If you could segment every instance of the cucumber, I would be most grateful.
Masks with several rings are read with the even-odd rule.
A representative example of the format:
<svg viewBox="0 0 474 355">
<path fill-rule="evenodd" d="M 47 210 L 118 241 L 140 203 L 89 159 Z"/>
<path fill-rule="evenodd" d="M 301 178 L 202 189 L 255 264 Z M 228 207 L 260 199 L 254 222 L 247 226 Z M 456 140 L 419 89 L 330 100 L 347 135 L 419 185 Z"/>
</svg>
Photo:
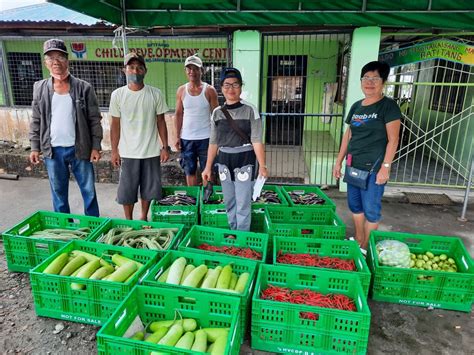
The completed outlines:
<svg viewBox="0 0 474 355">
<path fill-rule="evenodd" d="M 196 268 L 194 265 L 190 264 L 187 264 L 183 272 L 182 276 L 180 280 L 180 284 L 182 285 L 187 276 Z"/>
<path fill-rule="evenodd" d="M 211 355 L 224 355 L 225 353 L 227 341 L 227 335 L 223 336 L 218 337 L 214 343 L 214 347 L 212 348 Z"/>
<path fill-rule="evenodd" d="M 166 334 L 157 344 L 171 346 L 175 346 L 175 345 L 181 337 L 184 331 L 182 326 L 178 324 L 173 324 Z"/>
<path fill-rule="evenodd" d="M 243 293 L 247 284 L 250 274 L 245 272 L 240 275 L 234 290 L 240 293 Z"/>
<path fill-rule="evenodd" d="M 194 335 L 192 332 L 188 331 L 181 337 L 175 345 L 176 348 L 180 348 L 188 350 L 190 350 L 193 345 L 194 339 Z"/>
<path fill-rule="evenodd" d="M 179 257 L 181 258 L 178 258 L 172 263 L 169 274 L 167 278 L 166 283 L 172 284 L 179 285 L 180 280 L 184 270 L 187 262 L 185 258 L 183 257 Z"/>
<path fill-rule="evenodd" d="M 203 264 L 192 270 L 186 278 L 182 283 L 183 286 L 196 287 L 197 287 L 206 274 L 208 269 L 206 265 Z"/>
<path fill-rule="evenodd" d="M 180 324 L 183 328 L 184 331 L 193 331 L 197 328 L 197 324 L 196 320 L 189 318 L 185 318 L 181 320 L 174 320 L 158 321 L 152 322 L 149 326 L 149 331 L 151 332 L 155 332 L 158 328 L 162 327 L 166 327 L 169 328 L 174 324 Z"/>
<path fill-rule="evenodd" d="M 205 289 L 208 288 L 215 288 L 219 275 L 222 269 L 222 266 L 218 266 L 214 269 L 209 269 L 209 271 L 201 286 L 201 288 Z"/>
<path fill-rule="evenodd" d="M 79 255 L 80 256 L 73 257 L 73 259 L 68 262 L 62 269 L 60 273 L 61 276 L 69 276 L 76 270 L 86 263 L 87 260 L 84 257 Z"/>
<path fill-rule="evenodd" d="M 43 273 L 48 274 L 55 274 L 55 275 L 59 274 L 68 261 L 68 257 L 69 257 L 67 253 L 63 253 L 58 256 L 47 266 L 43 272 Z"/>
<path fill-rule="evenodd" d="M 145 342 L 156 343 L 158 343 L 167 333 L 169 328 L 167 327 L 158 327 L 154 332 L 145 339 Z"/>
<path fill-rule="evenodd" d="M 202 328 L 207 334 L 207 340 L 210 342 L 215 342 L 219 337 L 223 336 L 227 336 L 229 332 L 229 328 Z"/>
<path fill-rule="evenodd" d="M 107 281 L 120 282 L 124 282 L 131 275 L 136 271 L 137 271 L 137 266 L 135 262 L 131 261 L 130 261 L 123 264 L 116 270 L 111 274 L 107 277 Z"/>
<path fill-rule="evenodd" d="M 191 349 L 192 351 L 205 352 L 206 352 L 207 344 L 207 334 L 203 329 L 199 329 L 195 334 L 194 342 Z"/>
<path fill-rule="evenodd" d="M 234 290 L 235 286 L 236 286 L 238 279 L 238 278 L 237 274 L 233 273 L 232 272 L 229 286 L 229 289 Z"/>
<path fill-rule="evenodd" d="M 228 289 L 230 284 L 230 281 L 232 273 L 232 266 L 229 264 L 224 267 L 221 272 L 217 281 L 216 286 L 217 289 Z"/>
</svg>

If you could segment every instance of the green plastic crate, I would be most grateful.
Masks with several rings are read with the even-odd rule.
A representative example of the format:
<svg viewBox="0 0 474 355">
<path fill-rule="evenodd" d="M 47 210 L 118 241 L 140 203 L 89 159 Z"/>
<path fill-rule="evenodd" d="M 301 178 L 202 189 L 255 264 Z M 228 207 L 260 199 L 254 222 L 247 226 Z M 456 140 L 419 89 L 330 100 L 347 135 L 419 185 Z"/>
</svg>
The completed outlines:
<svg viewBox="0 0 474 355">
<path fill-rule="evenodd" d="M 176 249 L 183 237 L 184 224 L 176 224 L 157 222 L 150 222 L 134 220 L 118 219 L 111 219 L 106 222 L 92 234 L 89 240 L 97 242 L 103 242 L 103 239 L 108 232 L 113 228 L 133 228 L 133 230 L 137 230 L 153 228 L 177 228 L 178 230 L 175 234 L 170 243 L 167 249 Z"/>
<path fill-rule="evenodd" d="M 265 207 L 270 206 L 289 206 L 286 198 L 280 187 L 275 185 L 264 185 L 262 190 L 268 190 L 276 192 L 281 202 L 280 204 L 269 204 L 256 201 L 252 203 L 252 211 L 251 230 L 257 232 L 265 232 Z"/>
<path fill-rule="evenodd" d="M 346 233 L 346 226 L 333 210 L 329 208 L 293 207 L 266 206 L 265 211 L 265 231 L 269 236 L 269 252 L 273 250 L 273 236 L 296 237 L 344 240 Z"/>
<path fill-rule="evenodd" d="M 251 297 L 253 291 L 256 274 L 258 267 L 258 263 L 252 260 L 216 254 L 211 255 L 184 251 L 169 251 L 157 264 L 143 280 L 143 284 L 149 286 L 157 286 L 176 289 L 181 289 L 192 290 L 215 296 L 224 295 L 230 295 L 241 299 L 241 305 L 239 311 L 241 319 L 240 324 L 242 331 L 242 335 L 244 338 L 248 314 L 250 309 Z M 203 264 L 211 268 L 218 266 L 223 266 L 232 263 L 232 271 L 238 275 L 247 272 L 250 274 L 248 282 L 243 293 L 239 294 L 235 293 L 225 292 L 225 290 L 195 288 L 186 286 L 163 283 L 157 281 L 160 275 L 179 257 L 185 257 L 188 263 L 191 263 L 196 266 Z"/>
<path fill-rule="evenodd" d="M 30 278 L 36 315 L 89 324 L 100 325 L 106 321 L 136 284 L 148 273 L 150 269 L 165 253 L 159 252 L 122 247 L 111 246 L 94 242 L 72 241 L 66 245 L 30 271 Z M 53 275 L 42 273 L 47 267 L 59 254 L 79 250 L 102 257 L 107 261 L 111 261 L 111 256 L 116 253 L 142 263 L 143 267 L 130 281 L 122 283 L 87 279 L 68 276 Z M 84 290 L 71 290 L 71 283 L 79 283 L 87 286 Z"/>
<path fill-rule="evenodd" d="M 343 274 L 330 271 L 262 264 L 260 268 L 252 301 L 251 346 L 254 349 L 279 353 L 320 354 L 340 353 L 353 354 L 364 354 L 367 349 L 371 315 L 358 276 L 353 274 Z M 261 291 L 265 289 L 270 285 L 289 288 L 293 290 L 300 289 L 308 289 L 325 294 L 332 293 L 345 295 L 353 299 L 357 308 L 357 312 L 265 300 L 260 299 Z M 318 319 L 314 320 L 300 318 L 300 312 L 311 312 L 316 314 Z"/>
<path fill-rule="evenodd" d="M 218 247 L 227 246 L 233 246 L 243 248 L 250 248 L 262 254 L 262 258 L 260 260 L 252 259 L 250 260 L 261 261 L 265 261 L 267 257 L 268 235 L 263 233 L 257 233 L 242 231 L 237 231 L 225 229 L 201 226 L 194 226 L 183 239 L 179 246 L 179 250 L 214 255 L 223 255 L 241 258 L 227 254 L 201 250 L 197 248 L 201 244 L 206 243 L 210 245 Z"/>
<path fill-rule="evenodd" d="M 197 320 L 199 327 L 226 327 L 230 328 L 225 354 L 238 355 L 240 350 L 241 337 L 238 313 L 234 311 L 240 307 L 240 300 L 235 297 L 208 295 L 193 291 L 143 286 L 136 286 L 97 334 L 97 340 L 98 354 L 102 355 L 109 354 L 121 354 L 148 355 L 154 351 L 160 351 L 164 353 L 181 354 L 205 354 L 199 352 L 154 344 L 122 337 L 138 315 L 144 324 L 148 324 L 153 321 L 170 320 L 175 319 L 176 315 L 175 311 L 179 311 L 183 318 L 192 318 Z"/>
<path fill-rule="evenodd" d="M 428 307 L 471 312 L 472 304 L 474 300 L 474 263 L 460 238 L 430 235 L 377 231 L 373 231 L 370 236 L 367 261 L 373 276 L 373 281 L 371 295 L 374 300 L 417 306 Z M 411 253 L 423 253 L 430 251 L 435 254 L 446 254 L 455 260 L 458 267 L 458 272 L 431 271 L 406 268 L 398 268 L 379 265 L 375 249 L 377 242 L 388 239 L 401 241 L 409 246 Z"/>
<path fill-rule="evenodd" d="M 282 189 L 284 195 L 288 201 L 288 202 L 291 207 L 325 207 L 330 208 L 336 211 L 336 204 L 319 188 L 315 186 L 301 185 L 299 186 L 283 186 Z M 300 195 L 311 193 L 315 193 L 321 198 L 325 200 L 325 203 L 321 205 L 310 205 L 298 204 L 294 202 L 288 193 L 293 192 Z"/>
<path fill-rule="evenodd" d="M 189 196 L 196 198 L 196 204 L 191 206 L 189 205 L 163 206 L 158 204 L 158 201 L 153 200 L 151 204 L 151 216 L 153 222 L 161 222 L 183 224 L 185 225 L 184 232 L 187 232 L 193 225 L 197 225 L 199 221 L 199 204 L 200 186 L 178 186 L 166 186 L 162 188 L 162 197 L 179 194 Z"/>
<path fill-rule="evenodd" d="M 229 228 L 227 216 L 226 208 L 224 203 L 218 203 L 208 204 L 204 203 L 203 199 L 205 188 L 202 188 L 200 195 L 200 211 L 201 225 L 206 226 L 221 228 Z M 222 187 L 217 185 L 213 187 L 213 194 L 210 196 L 209 201 L 215 201 L 223 199 Z"/>
<path fill-rule="evenodd" d="M 46 239 L 30 238 L 33 233 L 39 231 L 46 229 L 68 229 L 73 230 L 86 227 L 91 228 L 91 233 L 86 240 L 90 238 L 95 230 L 96 230 L 108 220 L 106 218 L 94 217 L 45 211 L 37 211 L 13 227 L 7 230 L 2 234 L 8 269 L 15 272 L 27 272 L 31 269 L 39 264 L 69 242 Z"/>
<path fill-rule="evenodd" d="M 314 239 L 290 237 L 282 237 L 274 236 L 273 260 L 273 264 L 291 267 L 299 267 L 308 268 L 316 270 L 329 270 L 344 274 L 351 274 L 355 273 L 359 278 L 366 298 L 369 292 L 371 277 L 371 273 L 356 241 L 344 240 Z M 349 271 L 298 265 L 278 263 L 277 258 L 279 250 L 285 253 L 300 254 L 306 254 L 317 255 L 323 257 L 337 257 L 342 259 L 353 260 L 357 270 L 355 271 Z"/>
<path fill-rule="evenodd" d="M 204 189 L 202 189 L 201 194 L 200 210 L 201 220 L 201 225 L 203 225 L 221 228 L 229 228 L 225 204 L 204 204 L 203 199 Z M 280 204 L 268 204 L 260 202 L 252 202 L 251 226 L 250 230 L 254 232 L 264 232 L 265 216 L 265 206 L 288 206 L 288 202 L 279 186 L 273 185 L 264 185 L 262 190 L 268 190 L 276 192 L 281 202 Z M 213 195 L 211 195 L 210 200 L 215 200 L 223 198 L 221 186 L 213 186 Z"/>
</svg>

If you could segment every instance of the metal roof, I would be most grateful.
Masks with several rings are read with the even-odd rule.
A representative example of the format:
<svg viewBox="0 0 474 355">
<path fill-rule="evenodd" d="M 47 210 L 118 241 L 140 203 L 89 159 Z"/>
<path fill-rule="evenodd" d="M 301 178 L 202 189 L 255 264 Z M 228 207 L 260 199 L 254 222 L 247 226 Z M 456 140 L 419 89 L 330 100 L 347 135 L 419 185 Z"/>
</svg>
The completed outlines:
<svg viewBox="0 0 474 355">
<path fill-rule="evenodd" d="M 52 21 L 57 22 L 64 22 L 74 24 L 90 26 L 94 25 L 102 21 L 93 17 L 80 13 L 52 3 L 43 3 L 39 4 L 27 6 L 1 11 L 0 12 L 0 22 L 48 22 Z"/>
</svg>

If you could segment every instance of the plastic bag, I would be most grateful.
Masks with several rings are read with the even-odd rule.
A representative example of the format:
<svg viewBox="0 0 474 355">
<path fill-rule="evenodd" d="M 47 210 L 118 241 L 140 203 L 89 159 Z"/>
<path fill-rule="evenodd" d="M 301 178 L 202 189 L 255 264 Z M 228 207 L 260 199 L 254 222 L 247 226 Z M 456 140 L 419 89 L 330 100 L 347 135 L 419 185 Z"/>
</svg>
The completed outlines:
<svg viewBox="0 0 474 355">
<path fill-rule="evenodd" d="M 378 257 L 378 261 L 380 265 L 396 267 L 405 268 L 410 268 L 410 251 L 408 247 L 405 243 L 395 240 L 382 240 L 376 244 L 376 250 Z"/>
</svg>

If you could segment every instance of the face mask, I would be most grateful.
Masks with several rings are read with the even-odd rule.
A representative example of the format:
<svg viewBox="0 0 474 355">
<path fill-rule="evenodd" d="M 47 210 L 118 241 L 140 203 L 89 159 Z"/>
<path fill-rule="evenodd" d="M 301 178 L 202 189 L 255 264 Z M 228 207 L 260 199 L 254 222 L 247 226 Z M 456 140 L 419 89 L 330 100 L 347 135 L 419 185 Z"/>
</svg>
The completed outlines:
<svg viewBox="0 0 474 355">
<path fill-rule="evenodd" d="M 126 75 L 127 81 L 128 83 L 135 84 L 143 84 L 144 79 L 145 75 L 143 74 L 128 74 Z"/>
<path fill-rule="evenodd" d="M 68 70 L 67 72 L 61 75 L 57 74 L 50 73 L 51 75 L 54 79 L 62 81 L 66 79 L 70 74 L 70 73 Z"/>
</svg>

